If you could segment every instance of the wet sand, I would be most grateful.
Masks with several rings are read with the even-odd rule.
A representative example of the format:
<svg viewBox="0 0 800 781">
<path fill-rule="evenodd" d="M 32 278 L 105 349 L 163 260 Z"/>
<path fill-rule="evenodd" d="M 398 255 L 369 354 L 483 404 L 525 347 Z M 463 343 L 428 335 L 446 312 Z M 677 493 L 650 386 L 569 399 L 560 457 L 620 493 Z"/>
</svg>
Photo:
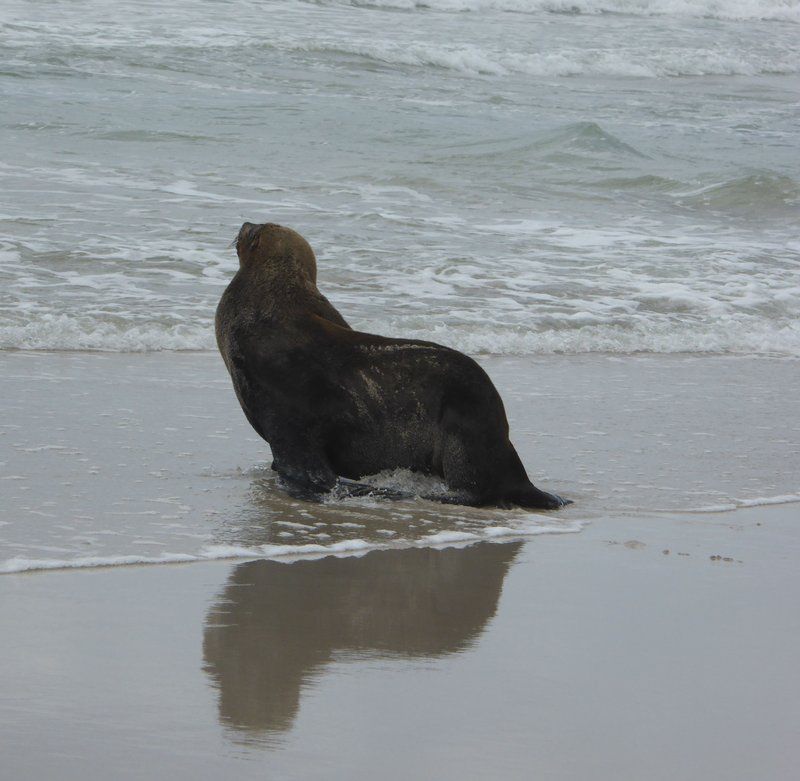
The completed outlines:
<svg viewBox="0 0 800 781">
<path fill-rule="evenodd" d="M 0 623 L 3 627 L 0 716 L 4 779 L 206 778 L 685 779 L 794 779 L 800 762 L 800 617 L 798 613 L 800 534 L 795 510 L 788 505 L 715 514 L 665 516 L 657 522 L 627 518 L 593 524 L 578 535 L 542 536 L 525 543 L 483 543 L 460 549 L 375 551 L 364 556 L 288 563 L 274 561 L 218 562 L 6 575 L 0 579 Z"/>
<path fill-rule="evenodd" d="M 268 469 L 269 452 L 246 425 L 217 355 L 121 355 L 0 353 L 0 616 L 0 779 L 192 778 L 283 779 L 683 779 L 795 779 L 800 762 L 800 614 L 799 431 L 798 361 L 763 358 L 561 356 L 483 360 L 506 400 L 514 441 L 537 484 L 576 499 L 573 506 L 551 514 L 461 509 L 423 502 L 353 501 L 312 505 L 287 498 Z M 104 563 L 183 560 L 193 563 L 97 567 Z"/>
<path fill-rule="evenodd" d="M 766 358 L 551 356 L 481 359 L 505 400 L 513 441 L 534 483 L 576 501 L 557 514 L 480 510 L 419 501 L 383 502 L 364 500 L 312 504 L 291 499 L 277 485 L 268 448 L 245 421 L 218 354 L 0 353 L 0 572 L 41 567 L 275 554 L 297 547 L 355 549 L 429 543 L 430 538 L 495 539 L 497 534 L 572 531 L 622 512 L 639 516 L 659 511 L 730 507 L 800 494 L 800 396 L 790 391 L 800 385 L 800 361 Z"/>
</svg>

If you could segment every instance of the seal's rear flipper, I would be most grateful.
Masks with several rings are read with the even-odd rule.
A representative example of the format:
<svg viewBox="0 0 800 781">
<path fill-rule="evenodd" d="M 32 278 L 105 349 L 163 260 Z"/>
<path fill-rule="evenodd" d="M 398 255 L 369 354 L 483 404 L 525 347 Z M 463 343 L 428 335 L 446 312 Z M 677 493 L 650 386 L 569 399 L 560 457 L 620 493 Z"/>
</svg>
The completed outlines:
<svg viewBox="0 0 800 781">
<path fill-rule="evenodd" d="M 504 496 L 504 499 L 515 505 L 525 508 L 534 509 L 543 509 L 550 510 L 559 508 L 573 503 L 572 500 L 566 499 L 558 495 L 545 492 L 530 484 L 529 486 L 519 490 L 510 492 Z"/>
</svg>

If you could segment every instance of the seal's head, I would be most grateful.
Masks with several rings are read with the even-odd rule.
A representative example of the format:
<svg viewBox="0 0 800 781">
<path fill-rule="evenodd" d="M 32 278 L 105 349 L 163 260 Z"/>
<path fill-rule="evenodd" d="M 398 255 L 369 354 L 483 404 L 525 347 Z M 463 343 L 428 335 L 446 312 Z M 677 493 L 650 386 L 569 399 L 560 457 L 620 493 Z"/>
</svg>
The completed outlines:
<svg viewBox="0 0 800 781">
<path fill-rule="evenodd" d="M 236 248 L 241 268 L 258 267 L 269 273 L 288 274 L 299 274 L 312 284 L 316 285 L 317 270 L 314 252 L 306 240 L 294 230 L 274 223 L 254 224 L 245 222 L 241 227 L 236 239 Z"/>
</svg>

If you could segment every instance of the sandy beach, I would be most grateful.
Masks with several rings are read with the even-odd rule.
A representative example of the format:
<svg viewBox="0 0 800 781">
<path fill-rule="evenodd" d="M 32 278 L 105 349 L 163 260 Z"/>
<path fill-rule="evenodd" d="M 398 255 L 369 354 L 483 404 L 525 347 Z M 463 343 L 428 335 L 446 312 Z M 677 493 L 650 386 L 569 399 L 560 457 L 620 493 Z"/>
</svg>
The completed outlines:
<svg viewBox="0 0 800 781">
<path fill-rule="evenodd" d="M 6 779 L 164 778 L 351 778 L 793 779 L 800 760 L 798 569 L 800 539 L 794 510 L 772 506 L 706 516 L 670 516 L 654 521 L 630 518 L 593 524 L 578 535 L 542 536 L 528 543 L 480 544 L 461 549 L 377 551 L 364 556 L 289 563 L 271 561 L 225 562 L 4 575 L 0 613 L 4 631 L 0 722 Z"/>
<path fill-rule="evenodd" d="M 17 779 L 156 778 L 316 778 L 793 779 L 800 760 L 800 653 L 797 401 L 777 391 L 796 385 L 798 362 L 784 359 L 590 356 L 483 360 L 506 400 L 515 441 L 536 482 L 575 498 L 574 506 L 549 514 L 444 507 L 425 501 L 350 500 L 314 505 L 286 498 L 266 466 L 270 454 L 242 418 L 217 355 L 134 355 L 1 353 L 3 379 L 0 616 L 3 628 L 0 717 L 4 777 Z"/>
</svg>

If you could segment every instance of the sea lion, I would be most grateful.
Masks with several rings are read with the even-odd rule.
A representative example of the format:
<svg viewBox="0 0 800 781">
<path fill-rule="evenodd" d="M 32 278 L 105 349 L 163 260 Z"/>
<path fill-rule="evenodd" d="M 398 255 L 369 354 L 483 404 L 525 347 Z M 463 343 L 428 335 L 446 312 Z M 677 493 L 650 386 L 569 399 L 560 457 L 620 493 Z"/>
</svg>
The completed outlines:
<svg viewBox="0 0 800 781">
<path fill-rule="evenodd" d="M 343 478 L 352 482 L 387 469 L 401 468 L 441 477 L 452 492 L 451 501 L 467 505 L 554 509 L 568 501 L 540 490 L 532 484 L 509 438 L 509 428 L 502 401 L 488 375 L 473 359 L 453 349 L 425 341 L 391 338 L 355 331 L 316 287 L 317 269 L 313 249 L 299 233 L 277 224 L 243 224 L 235 241 L 240 267 L 222 296 L 216 312 L 216 339 L 239 401 L 250 424 L 272 449 L 275 469 L 291 489 L 317 495 L 330 491 Z"/>
</svg>

